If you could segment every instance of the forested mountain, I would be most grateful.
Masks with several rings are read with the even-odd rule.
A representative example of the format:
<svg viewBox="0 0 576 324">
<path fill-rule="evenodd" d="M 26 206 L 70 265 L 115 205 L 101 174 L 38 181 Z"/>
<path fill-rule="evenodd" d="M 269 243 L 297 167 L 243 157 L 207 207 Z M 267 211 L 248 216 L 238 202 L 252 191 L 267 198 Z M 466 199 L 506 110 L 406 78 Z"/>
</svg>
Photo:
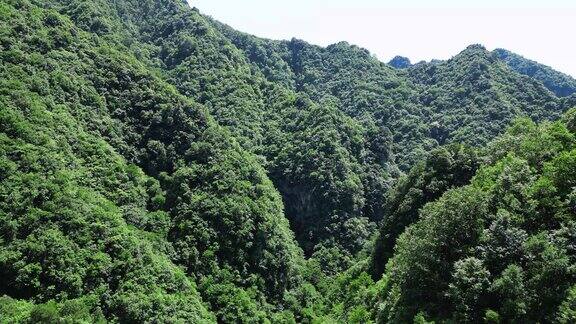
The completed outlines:
<svg viewBox="0 0 576 324">
<path fill-rule="evenodd" d="M 554 92 L 557 96 L 562 97 L 569 96 L 576 93 L 576 80 L 573 78 L 563 73 L 556 71 L 549 67 L 531 60 L 525 58 L 519 55 L 503 49 L 497 49 L 492 52 L 514 70 L 520 73 L 531 77 L 542 82 L 550 91 Z"/>
<path fill-rule="evenodd" d="M 452 187 L 458 187 L 468 184 L 480 165 L 480 159 L 475 149 L 461 144 L 452 144 L 447 146 L 440 147 L 432 151 L 428 157 L 413 167 L 407 175 L 399 179 L 394 188 L 387 192 L 386 203 L 382 211 L 383 215 L 380 227 L 380 232 L 373 251 L 372 273 L 375 278 L 379 278 L 384 271 L 385 262 L 380 261 L 389 259 L 393 254 L 397 238 L 404 232 L 405 228 L 418 220 L 420 209 L 429 202 L 436 200 Z"/>
<path fill-rule="evenodd" d="M 419 212 L 418 220 L 400 235 L 384 276 L 387 280 L 378 314 L 379 321 L 408 321 L 414 318 L 427 318 L 442 322 L 452 320 L 458 322 L 554 322 L 567 323 L 574 320 L 575 263 L 574 236 L 574 172 L 575 136 L 574 122 L 575 112 L 571 111 L 562 122 L 536 124 L 526 119 L 517 120 L 505 134 L 489 144 L 481 153 L 483 164 L 468 185 L 447 191 L 436 201 L 426 204 Z M 452 176 L 462 171 L 446 169 L 443 177 Z M 387 262 L 382 254 L 372 261 L 376 263 Z M 406 190 L 404 181 L 398 190 Z M 418 182 L 413 187 L 422 187 Z"/>
<path fill-rule="evenodd" d="M 0 0 L 0 277 L 0 323 L 109 322 L 285 323 L 304 322 L 482 322 L 572 322 L 576 315 L 575 210 L 575 112 L 564 113 L 576 103 L 576 97 L 557 91 L 571 82 L 560 74 L 499 50 L 492 53 L 474 44 L 449 60 L 414 64 L 401 57 L 386 65 L 362 48 L 343 42 L 323 48 L 300 40 L 272 41 L 245 34 L 201 14 L 181 0 Z"/>
<path fill-rule="evenodd" d="M 262 307 L 250 304 L 252 299 L 277 303 L 296 278 L 303 259 L 284 216 L 281 198 L 254 157 L 239 146 L 226 130 L 216 124 L 203 106 L 184 96 L 137 61 L 122 44 L 86 32 L 53 10 L 45 10 L 25 0 L 2 3 L 2 160 L 1 216 L 2 248 L 0 255 L 1 294 L 47 305 L 31 309 L 31 316 L 98 316 L 123 322 L 155 320 L 160 322 L 212 318 L 200 301 L 194 282 L 203 290 L 203 298 L 222 311 L 234 306 L 250 316 L 264 316 Z M 236 295 L 238 306 L 218 299 Z"/>
<path fill-rule="evenodd" d="M 395 56 L 393 59 L 388 62 L 388 66 L 389 65 L 395 68 L 400 69 L 408 68 L 412 66 L 411 60 L 407 58 L 402 56 Z"/>
<path fill-rule="evenodd" d="M 316 101 L 281 84 L 267 80 L 260 71 L 253 69 L 244 55 L 203 17 L 198 12 L 178 3 L 150 1 L 102 3 L 96 7 L 78 9 L 79 4 L 55 1 L 56 8 L 70 15 L 80 25 L 87 25 L 85 14 L 88 10 L 106 9 L 109 27 L 101 33 L 103 37 L 110 37 L 123 44 L 129 43 L 150 67 L 158 71 L 183 94 L 204 105 L 221 125 L 226 126 L 245 150 L 258 155 L 284 200 L 286 213 L 298 238 L 307 255 L 313 254 L 320 242 L 354 255 L 376 228 L 377 213 L 382 203 L 382 194 L 388 187 L 389 173 L 397 171 L 389 162 L 389 135 L 371 120 L 355 120 L 342 113 L 331 98 L 320 98 Z M 344 237 L 356 237 L 358 243 L 351 243 Z"/>
<path fill-rule="evenodd" d="M 471 45 L 450 60 L 416 64 L 406 69 L 397 69 L 380 62 L 365 50 L 343 42 L 323 48 L 295 39 L 288 41 L 268 41 L 235 31 L 224 25 L 216 23 L 220 28 L 270 80 L 281 80 L 292 79 L 293 89 L 301 93 L 305 93 L 317 101 L 326 96 L 336 97 L 339 109 L 356 120 L 371 119 L 380 127 L 391 132 L 392 142 L 391 151 L 399 168 L 406 171 L 436 146 L 454 142 L 476 145 L 483 145 L 499 133 L 515 116 L 522 115 L 538 120 L 555 119 L 570 106 L 566 102 L 547 91 L 541 82 L 516 73 L 500 60 L 480 45 Z"/>
<path fill-rule="evenodd" d="M 409 71 L 410 80 L 423 87 L 418 96 L 423 105 L 430 107 L 428 120 L 432 137 L 441 144 L 453 142 L 466 143 L 474 145 L 483 145 L 502 131 L 515 116 L 527 116 L 534 120 L 557 119 L 565 108 L 560 100 L 550 93 L 537 81 L 512 72 L 507 66 L 495 58 L 482 45 L 471 45 L 453 58 L 443 62 L 420 64 Z"/>
</svg>

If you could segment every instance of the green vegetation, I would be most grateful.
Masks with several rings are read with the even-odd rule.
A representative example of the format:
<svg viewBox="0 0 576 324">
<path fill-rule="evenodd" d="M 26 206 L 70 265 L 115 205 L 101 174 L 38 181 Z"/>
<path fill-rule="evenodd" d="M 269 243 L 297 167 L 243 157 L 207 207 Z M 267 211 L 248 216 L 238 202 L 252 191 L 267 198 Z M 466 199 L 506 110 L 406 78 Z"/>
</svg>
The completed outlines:
<svg viewBox="0 0 576 324">
<path fill-rule="evenodd" d="M 102 1 L 101 6 L 108 9 L 107 19 L 112 21 L 104 36 L 133 47 L 146 63 L 166 80 L 176 86 L 181 93 L 203 105 L 220 124 L 226 127 L 245 150 L 258 156 L 284 201 L 287 218 L 306 254 L 310 255 L 323 246 L 339 249 L 348 254 L 354 254 L 364 247 L 367 238 L 374 232 L 383 194 L 389 186 L 390 174 L 398 172 L 390 158 L 391 135 L 369 116 L 362 119 L 352 119 L 338 109 L 337 98 L 326 96 L 313 101 L 307 93 L 299 93 L 279 82 L 267 80 L 264 74 L 252 67 L 244 54 L 213 26 L 213 22 L 185 6 L 171 2 L 143 1 L 109 3 Z M 76 6 L 68 1 L 60 9 L 72 15 L 80 26 L 88 25 L 85 14 L 77 14 Z M 353 237 L 355 242 L 347 242 L 346 237 Z"/>
<path fill-rule="evenodd" d="M 217 125 L 200 105 L 181 95 L 172 87 L 150 72 L 120 45 L 81 31 L 66 18 L 51 10 L 44 10 L 26 1 L 2 3 L 2 65 L 1 157 L 2 179 L 0 207 L 2 242 L 0 256 L 1 294 L 38 303 L 51 303 L 46 310 L 64 316 L 59 304 L 75 299 L 94 314 L 121 321 L 211 319 L 194 286 L 204 289 L 204 280 L 227 286 L 241 295 L 255 289 L 250 303 L 262 303 L 270 312 L 279 303 L 282 295 L 298 278 L 296 273 L 303 260 L 283 215 L 281 199 L 255 158 L 240 148 L 226 131 Z M 202 293 L 208 297 L 213 291 L 207 288 Z"/>
<path fill-rule="evenodd" d="M 574 245 L 574 170 L 576 140 L 574 129 L 570 132 L 563 122 L 545 123 L 538 126 L 528 120 L 519 120 L 502 136 L 488 146 L 484 155 L 488 162 L 476 173 L 470 185 L 448 191 L 437 201 L 427 204 L 420 212 L 420 220 L 411 226 L 398 238 L 394 255 L 389 261 L 385 274 L 388 284 L 379 315 L 381 321 L 409 321 L 419 315 L 437 321 L 478 322 L 497 318 L 503 322 L 561 322 L 564 316 L 570 316 L 571 290 L 576 278 Z M 568 124 L 573 123 L 573 114 L 569 114 Z"/>
<path fill-rule="evenodd" d="M 565 97 L 576 93 L 576 80 L 569 76 L 560 72 L 556 71 L 549 67 L 525 58 L 504 49 L 497 49 L 492 52 L 514 70 L 524 75 L 526 75 L 540 81 L 551 91 L 560 97 Z"/>
<path fill-rule="evenodd" d="M 388 62 L 388 65 L 398 69 L 403 69 L 411 67 L 412 65 L 411 61 L 408 58 L 400 56 L 395 56 L 393 59 Z"/>
<path fill-rule="evenodd" d="M 461 145 L 454 144 L 438 148 L 431 152 L 427 159 L 416 165 L 406 176 L 399 179 L 395 187 L 389 191 L 386 200 L 383 218 L 380 228 L 380 233 L 373 252 L 372 270 L 374 277 L 378 278 L 382 275 L 387 260 L 392 256 L 397 239 L 404 231 L 406 227 L 418 221 L 420 209 L 426 204 L 437 199 L 450 189 L 468 184 L 478 168 L 480 163 L 478 156 L 474 149 Z"/>
<path fill-rule="evenodd" d="M 576 182 L 576 109 L 566 112 L 576 97 L 548 89 L 564 89 L 567 81 L 546 68 L 530 74 L 511 61 L 474 44 L 450 60 L 414 64 L 400 57 L 389 65 L 379 62 L 368 51 L 343 42 L 323 48 L 299 40 L 271 41 L 238 32 L 175 0 L 0 0 L 0 299 L 0 323 L 182 322 L 265 323 L 476 322 L 574 322 L 576 314 Z"/>
</svg>

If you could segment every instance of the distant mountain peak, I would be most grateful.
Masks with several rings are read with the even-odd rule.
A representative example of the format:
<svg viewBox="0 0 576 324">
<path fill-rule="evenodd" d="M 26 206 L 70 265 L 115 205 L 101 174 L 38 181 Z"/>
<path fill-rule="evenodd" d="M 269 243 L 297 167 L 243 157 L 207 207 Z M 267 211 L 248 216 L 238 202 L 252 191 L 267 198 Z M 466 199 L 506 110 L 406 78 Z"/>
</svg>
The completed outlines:
<svg viewBox="0 0 576 324">
<path fill-rule="evenodd" d="M 485 47 L 481 44 L 472 44 L 468 46 L 467 46 L 465 50 L 463 51 L 487 51 Z"/>
<path fill-rule="evenodd" d="M 464 66 L 468 66 L 471 64 L 479 63 L 490 64 L 494 62 L 495 60 L 491 54 L 483 45 L 479 44 L 474 44 L 468 46 L 463 50 L 459 53 L 453 57 L 448 61 L 458 62 L 455 63 Z"/>
<path fill-rule="evenodd" d="M 391 60 L 390 60 L 388 64 L 393 67 L 396 68 L 401 69 L 408 68 L 412 66 L 410 59 L 406 57 L 400 56 L 396 56 Z"/>
<path fill-rule="evenodd" d="M 508 50 L 501 48 L 497 48 L 492 52 L 495 54 L 500 58 L 504 58 L 510 56 L 510 55 L 514 55 L 514 53 Z"/>
</svg>

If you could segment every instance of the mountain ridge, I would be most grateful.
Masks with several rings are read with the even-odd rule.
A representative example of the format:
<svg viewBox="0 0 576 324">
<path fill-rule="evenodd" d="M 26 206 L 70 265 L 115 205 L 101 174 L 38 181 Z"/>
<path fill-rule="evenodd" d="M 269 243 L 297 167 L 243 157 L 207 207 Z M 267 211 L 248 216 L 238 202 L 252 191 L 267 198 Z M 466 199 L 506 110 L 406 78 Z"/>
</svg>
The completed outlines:
<svg viewBox="0 0 576 324">
<path fill-rule="evenodd" d="M 576 95 L 558 99 L 539 79 L 520 73 L 480 45 L 471 45 L 449 60 L 419 63 L 400 70 L 376 59 L 369 51 L 343 41 L 323 48 L 301 40 L 275 41 L 247 35 L 205 16 L 182 1 L 128 0 L 1 0 L 0 5 L 0 165 L 0 275 L 0 321 L 17 322 L 305 322 L 512 321 L 569 322 L 576 296 L 573 242 L 575 114 Z"/>
</svg>

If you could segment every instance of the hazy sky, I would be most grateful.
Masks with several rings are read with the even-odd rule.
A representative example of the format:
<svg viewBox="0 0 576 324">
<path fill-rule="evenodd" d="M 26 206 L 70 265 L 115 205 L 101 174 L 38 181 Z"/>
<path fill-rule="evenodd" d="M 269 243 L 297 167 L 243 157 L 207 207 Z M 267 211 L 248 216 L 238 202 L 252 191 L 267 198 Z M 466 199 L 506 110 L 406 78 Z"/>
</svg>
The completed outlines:
<svg viewBox="0 0 576 324">
<path fill-rule="evenodd" d="M 274 39 L 290 39 L 294 37 L 316 44 L 324 46 L 341 41 L 346 41 L 368 49 L 381 60 L 386 62 L 396 55 L 408 56 L 413 62 L 434 59 L 447 59 L 474 43 L 480 43 L 491 49 L 502 47 L 576 77 L 576 0 L 499 0 L 469 1 L 463 0 L 394 0 L 300 0 L 282 1 L 260 0 L 187 0 L 190 4 L 205 13 L 239 30 L 262 37 Z"/>
</svg>

